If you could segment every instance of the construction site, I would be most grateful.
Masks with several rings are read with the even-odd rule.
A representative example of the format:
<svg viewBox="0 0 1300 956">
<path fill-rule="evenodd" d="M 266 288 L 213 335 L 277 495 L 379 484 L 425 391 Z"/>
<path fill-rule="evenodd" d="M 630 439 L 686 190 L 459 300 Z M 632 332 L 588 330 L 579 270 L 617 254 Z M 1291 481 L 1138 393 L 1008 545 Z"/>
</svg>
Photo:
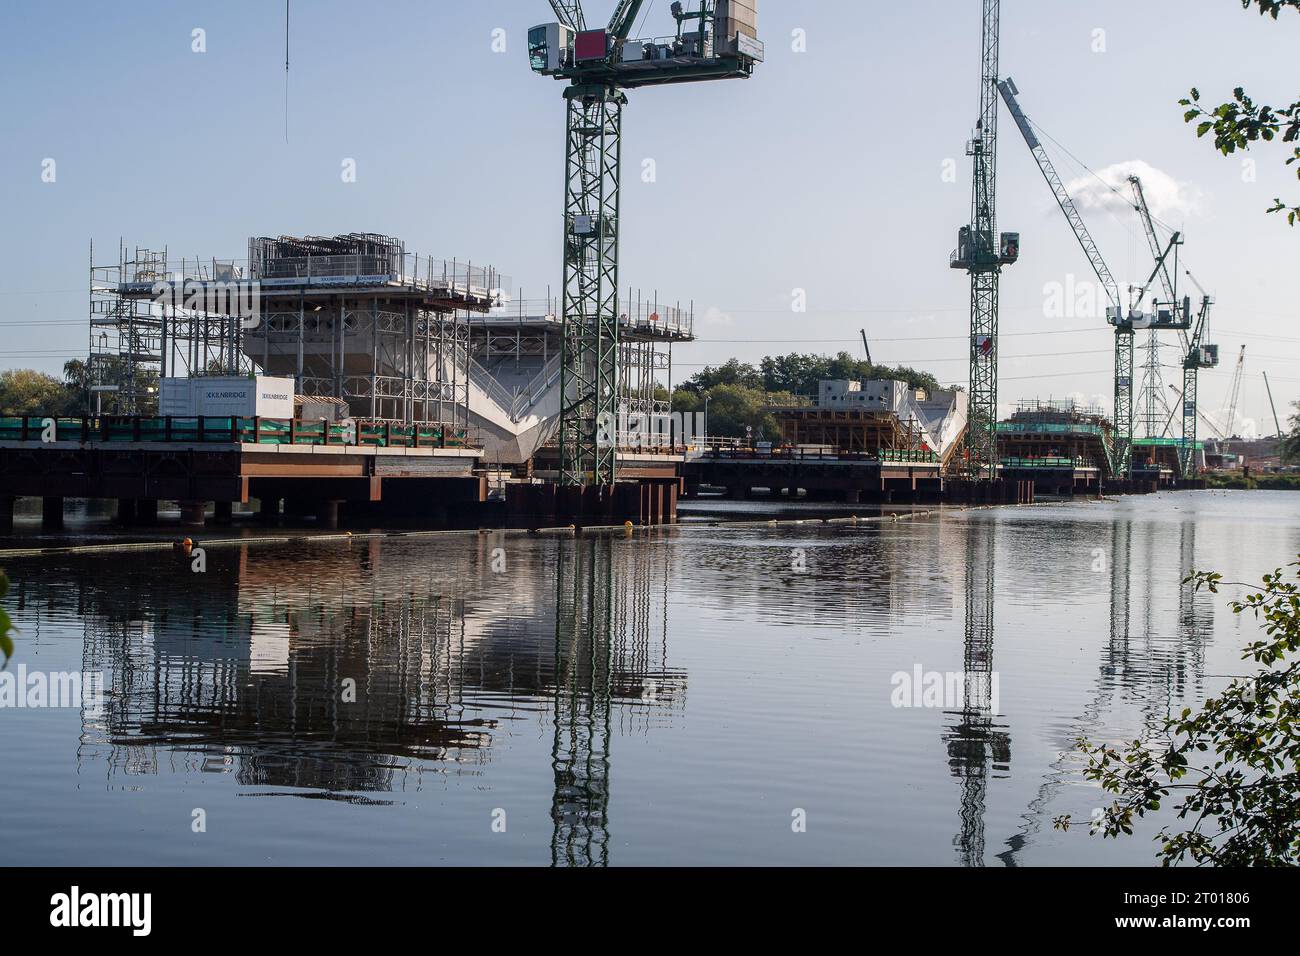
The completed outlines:
<svg viewBox="0 0 1300 956">
<path fill-rule="evenodd" d="M 176 260 L 163 248 L 119 245 L 113 261 L 90 247 L 88 405 L 81 419 L 0 418 L 0 522 L 11 523 L 15 497 L 41 496 L 47 523 L 58 525 L 64 497 L 116 498 L 122 521 L 153 521 L 161 499 L 180 501 L 183 521 L 230 520 L 234 507 L 257 502 L 263 517 L 314 516 L 332 526 L 341 519 L 462 515 L 467 522 L 496 520 L 488 502 L 505 501 L 505 521 L 517 525 L 673 522 L 679 498 L 709 490 L 743 498 L 755 493 L 865 500 L 1032 502 L 1036 495 L 1131 493 L 1201 486 L 1208 453 L 1198 421 L 1212 429 L 1216 464 L 1236 418 L 1236 397 L 1216 425 L 1197 403 L 1199 372 L 1219 365 L 1207 326 L 1214 300 L 1179 263 L 1184 237 L 1152 216 L 1140 178 L 1130 176 L 1128 202 L 1142 225 L 1152 259 L 1148 280 L 1124 295 L 1019 99 L 1020 90 L 999 69 L 999 4 L 983 2 L 980 116 L 966 151 L 972 162 L 971 214 L 948 265 L 970 275 L 970 375 L 961 387 L 926 391 L 893 380 L 825 381 L 799 405 L 776 408 L 779 442 L 716 441 L 682 426 L 672 407 L 674 351 L 695 341 L 694 305 L 621 287 L 619 250 L 623 115 L 629 91 L 669 84 L 750 77 L 763 60 L 754 1 L 720 0 L 694 11 L 673 3 L 674 36 L 642 40 L 632 34 L 642 3 L 621 2 L 607 28 L 588 28 L 580 4 L 555 2 L 557 21 L 528 31 L 529 63 L 535 73 L 562 82 L 566 112 L 561 294 L 527 300 L 495 266 L 410 252 L 400 238 L 373 233 L 249 238 L 245 257 Z M 1106 319 L 1114 334 L 1113 409 L 1055 401 L 1021 401 L 1006 418 L 998 397 L 998 288 L 1002 272 L 1020 259 L 1021 234 L 998 231 L 996 162 L 999 105 L 1010 114 L 1107 298 Z M 1164 383 L 1162 356 L 1175 347 L 1183 370 L 1182 389 Z M 1197 300 L 1180 291 L 1182 277 L 1197 287 Z M 1134 361 L 1138 334 L 1144 336 L 1144 361 Z"/>
<path fill-rule="evenodd" d="M 891 867 L 923 917 L 937 911 L 932 867 L 1090 868 L 1078 893 L 1022 876 L 1046 902 L 1013 910 L 1060 933 L 1063 897 L 1099 928 L 1126 919 L 1239 920 L 1250 900 L 1148 905 L 1147 892 L 1249 893 L 1244 864 L 1296 863 L 1294 742 L 1275 707 L 1300 676 L 1280 659 L 1295 610 L 1299 479 L 1284 474 L 1297 445 L 1299 338 L 1281 332 L 1300 280 L 1285 274 L 1263 211 L 1288 155 L 1229 203 L 1237 171 L 1168 97 L 1172 83 L 1218 84 L 1275 25 L 1237 1 L 1196 19 L 1101 0 L 1084 11 L 984 0 L 948 5 L 770 4 L 760 29 L 757 0 L 608 0 L 597 23 L 592 0 L 413 5 L 416 18 L 371 17 L 340 1 L 205 4 L 212 53 L 195 56 L 165 0 L 145 0 L 66 30 L 18 30 L 22 75 L 67 71 L 17 110 L 28 152 L 58 152 L 64 181 L 14 190 L 35 238 L 17 238 L 0 294 L 16 364 L 0 386 L 0 709 L 11 812 L 0 818 L 4 862 L 53 873 L 22 913 L 43 924 L 64 888 L 134 899 L 136 883 L 104 884 L 104 867 L 158 873 L 158 926 L 190 934 L 212 907 L 169 871 L 180 866 L 273 875 L 367 866 L 363 890 L 392 912 L 412 881 L 383 867 Z M 86 136 L 86 104 L 150 86 L 201 115 L 138 157 L 139 119 Z M 1276 38 L 1251 90 L 1283 78 L 1296 32 Z M 374 930 L 350 913 L 298 920 L 329 935 Z M 1113 28 L 1110 57 L 1086 48 L 1093 15 Z M 966 878 L 1008 911 L 1005 882 Z M 284 144 L 280 140 L 280 15 L 284 15 Z M 924 110 L 879 110 L 890 94 Z"/>
</svg>

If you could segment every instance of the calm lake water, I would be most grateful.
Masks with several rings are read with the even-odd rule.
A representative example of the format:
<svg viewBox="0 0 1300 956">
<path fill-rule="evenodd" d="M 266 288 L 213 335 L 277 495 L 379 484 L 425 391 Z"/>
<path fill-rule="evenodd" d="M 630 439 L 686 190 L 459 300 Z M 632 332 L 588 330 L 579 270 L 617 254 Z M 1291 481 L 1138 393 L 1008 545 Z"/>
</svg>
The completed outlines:
<svg viewBox="0 0 1300 956">
<path fill-rule="evenodd" d="M 14 582 L 7 604 L 21 632 L 9 671 L 103 673 L 103 708 L 0 708 L 0 864 L 922 864 L 991 866 L 1154 863 L 1153 826 L 1119 842 L 1052 830 L 1055 815 L 1086 816 L 1104 801 L 1070 750 L 1078 735 L 1113 741 L 1152 736 L 1163 717 L 1204 698 L 1247 669 L 1239 650 L 1257 631 L 1225 607 L 1232 593 L 1194 595 L 1179 582 L 1194 567 L 1249 581 L 1300 553 L 1300 496 L 1285 492 L 1204 492 L 963 512 L 883 524 L 683 527 L 626 537 L 436 536 L 209 548 L 205 574 L 171 551 L 1 559 Z M 916 672 L 938 673 L 961 700 L 898 699 Z"/>
</svg>

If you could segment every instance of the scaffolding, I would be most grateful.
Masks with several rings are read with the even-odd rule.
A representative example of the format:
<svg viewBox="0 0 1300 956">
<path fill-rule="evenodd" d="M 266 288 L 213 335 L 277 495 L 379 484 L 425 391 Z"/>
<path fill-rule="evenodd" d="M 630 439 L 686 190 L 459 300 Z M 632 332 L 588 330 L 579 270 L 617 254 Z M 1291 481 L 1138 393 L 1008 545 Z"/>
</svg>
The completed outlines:
<svg viewBox="0 0 1300 956">
<path fill-rule="evenodd" d="M 234 261 L 188 259 L 170 261 L 166 246 L 160 251 L 137 246 L 129 248 L 121 239 L 117 263 L 96 266 L 91 243 L 87 382 L 95 393 L 96 411 L 127 416 L 157 414 L 159 379 L 170 376 L 241 375 L 253 372 L 253 363 L 240 352 L 241 326 L 237 316 L 209 308 L 210 296 L 183 296 L 186 283 L 237 282 L 244 277 Z M 179 296 L 158 294 L 164 288 L 181 292 Z"/>
<path fill-rule="evenodd" d="M 509 281 L 493 268 L 408 253 L 400 240 L 368 232 L 333 236 L 250 238 L 247 259 L 169 259 L 167 250 L 129 249 L 121 241 L 116 264 L 96 266 L 91 252 L 89 380 L 106 414 L 157 415 L 159 380 L 165 377 L 262 374 L 294 378 L 296 395 L 341 401 L 351 414 L 382 422 L 467 426 L 471 315 L 500 304 Z"/>
<path fill-rule="evenodd" d="M 255 238 L 249 240 L 249 275 L 258 283 L 263 309 L 262 321 L 246 332 L 245 351 L 268 374 L 294 378 L 299 395 L 341 400 L 353 415 L 402 424 L 424 423 L 468 427 L 471 315 L 500 303 L 508 282 L 495 269 L 408 253 L 402 240 L 369 232 L 334 236 Z"/>
<path fill-rule="evenodd" d="M 670 398 L 672 383 L 672 347 L 675 342 L 688 342 L 694 338 L 694 305 L 663 305 L 656 294 L 645 296 L 631 288 L 618 298 L 619 357 L 615 407 L 618 448 L 668 445 L 670 441 Z M 472 381 L 517 421 L 533 411 L 558 384 L 562 357 L 561 300 L 549 296 L 532 300 L 520 298 L 509 306 L 469 318 Z"/>
</svg>

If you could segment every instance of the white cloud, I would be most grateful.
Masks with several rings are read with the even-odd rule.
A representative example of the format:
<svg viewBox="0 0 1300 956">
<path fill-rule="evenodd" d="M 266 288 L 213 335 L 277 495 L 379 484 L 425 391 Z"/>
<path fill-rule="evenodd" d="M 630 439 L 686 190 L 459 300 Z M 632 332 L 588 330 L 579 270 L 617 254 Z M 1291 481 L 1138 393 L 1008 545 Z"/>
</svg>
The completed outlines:
<svg viewBox="0 0 1300 956">
<path fill-rule="evenodd" d="M 734 317 L 728 313 L 723 312 L 715 306 L 709 306 L 699 318 L 699 324 L 708 327 L 715 327 L 730 326 L 734 324 Z"/>
<path fill-rule="evenodd" d="M 1067 183 L 1066 188 L 1080 209 L 1108 209 L 1119 210 L 1134 207 L 1133 191 L 1128 181 L 1134 175 L 1140 178 L 1147 204 L 1156 219 L 1180 220 L 1187 216 L 1199 214 L 1204 196 L 1203 192 L 1193 184 L 1181 181 L 1141 160 L 1131 160 L 1114 164 L 1097 171 L 1096 176 L 1088 175 L 1077 178 Z"/>
</svg>

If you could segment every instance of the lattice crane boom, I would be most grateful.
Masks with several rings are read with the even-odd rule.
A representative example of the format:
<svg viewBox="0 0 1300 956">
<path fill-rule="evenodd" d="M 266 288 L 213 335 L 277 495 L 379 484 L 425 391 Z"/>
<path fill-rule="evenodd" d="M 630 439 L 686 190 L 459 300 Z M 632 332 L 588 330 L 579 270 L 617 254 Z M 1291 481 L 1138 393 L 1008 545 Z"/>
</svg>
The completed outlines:
<svg viewBox="0 0 1300 956">
<path fill-rule="evenodd" d="M 1161 418 L 1157 405 L 1163 401 L 1159 332 L 1154 327 L 1148 331 L 1146 363 L 1144 369 L 1139 406 L 1145 434 L 1149 438 L 1157 437 Z M 1134 196 L 1134 208 L 1142 222 L 1151 253 L 1157 264 L 1153 279 L 1157 277 L 1171 310 L 1176 313 L 1179 308 L 1176 293 L 1176 284 L 1166 261 L 1167 257 L 1161 250 L 1161 242 L 1145 196 L 1144 188 L 1140 177 L 1133 175 L 1128 180 Z M 1179 333 L 1186 349 L 1186 334 L 1180 329 Z"/>
<path fill-rule="evenodd" d="M 583 32 L 586 28 L 585 20 L 580 0 L 549 0 L 559 22 L 570 30 Z"/>
<path fill-rule="evenodd" d="M 608 30 L 609 34 L 620 40 L 627 40 L 630 35 L 637 16 L 645 0 L 621 0 L 611 19 Z"/>
<path fill-rule="evenodd" d="M 1119 287 L 1079 212 L 1017 99 L 1018 91 L 1013 81 L 1009 78 L 998 83 L 998 88 L 1067 221 L 1111 303 L 1107 311 L 1107 319 L 1115 328 L 1114 387 L 1115 431 L 1113 442 L 1113 465 L 1117 476 L 1128 477 L 1132 464 L 1134 346 L 1133 325 L 1121 299 Z"/>
<path fill-rule="evenodd" d="M 1177 303 L 1176 287 L 1175 283 L 1161 253 L 1161 244 L 1146 200 L 1143 186 L 1140 177 L 1133 175 L 1128 180 L 1133 191 L 1135 199 L 1135 209 L 1142 221 L 1152 255 L 1159 263 L 1158 274 L 1164 294 L 1170 303 Z"/>
<path fill-rule="evenodd" d="M 1123 316 L 1124 310 L 1118 285 L 1090 233 L 1083 219 L 1016 97 L 1018 91 L 1013 81 L 1009 78 L 998 83 L 998 88 L 1053 194 L 1072 229 L 1092 268 L 1117 314 Z"/>
<path fill-rule="evenodd" d="M 1244 361 L 1247 347 L 1243 344 L 1240 349 L 1230 389 L 1224 425 L 1225 437 L 1231 437 L 1234 431 L 1239 406 L 1240 394 L 1244 371 Z"/>
</svg>

